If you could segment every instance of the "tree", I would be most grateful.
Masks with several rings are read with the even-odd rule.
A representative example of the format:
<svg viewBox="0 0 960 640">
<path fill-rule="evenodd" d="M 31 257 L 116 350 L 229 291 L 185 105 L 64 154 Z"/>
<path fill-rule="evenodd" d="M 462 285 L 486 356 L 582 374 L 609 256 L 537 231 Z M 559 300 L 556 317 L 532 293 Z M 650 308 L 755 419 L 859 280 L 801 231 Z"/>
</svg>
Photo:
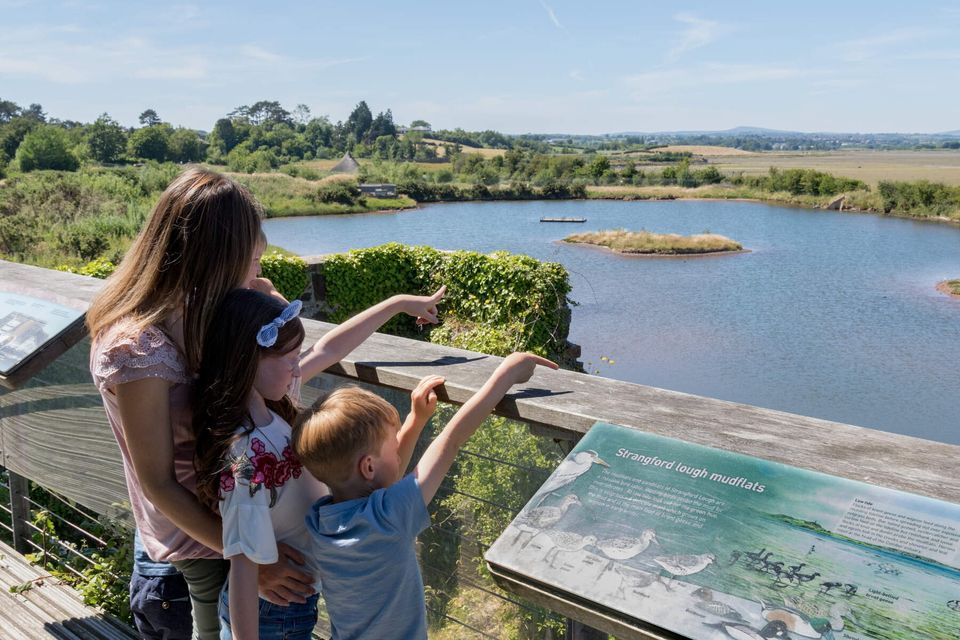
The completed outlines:
<svg viewBox="0 0 960 640">
<path fill-rule="evenodd" d="M 307 124 L 304 131 L 304 135 L 308 145 L 314 153 L 318 149 L 332 146 L 333 140 L 334 128 L 327 117 L 323 116 L 311 120 Z"/>
<path fill-rule="evenodd" d="M 421 127 L 429 129 L 432 127 L 427 121 L 418 119 L 411 122 L 410 127 L 412 128 Z"/>
<path fill-rule="evenodd" d="M 300 103 L 302 104 L 297 104 L 293 112 L 294 121 L 298 124 L 304 126 L 310 122 L 311 118 L 311 111 L 308 105 Z"/>
<path fill-rule="evenodd" d="M 202 156 L 202 144 L 200 139 L 196 132 L 190 129 L 179 127 L 169 136 L 168 147 L 166 157 L 175 162 L 196 162 L 200 160 Z"/>
<path fill-rule="evenodd" d="M 383 136 L 390 136 L 392 137 L 396 135 L 396 128 L 393 119 L 391 110 L 388 109 L 385 113 L 381 111 L 372 122 L 365 135 L 365 141 L 371 141 Z"/>
<path fill-rule="evenodd" d="M 0 124 L 8 122 L 19 115 L 20 115 L 20 107 L 15 102 L 7 100 L 0 100 Z"/>
<path fill-rule="evenodd" d="M 43 111 L 41 105 L 36 103 L 31 103 L 27 109 L 23 109 L 21 113 L 22 117 L 28 118 L 40 123 L 46 123 L 46 115 Z"/>
<path fill-rule="evenodd" d="M 21 171 L 25 172 L 44 169 L 55 170 L 75 171 L 79 166 L 79 161 L 70 153 L 67 136 L 63 130 L 54 126 L 38 126 L 27 134 L 17 150 L 16 159 Z"/>
<path fill-rule="evenodd" d="M 128 151 L 132 157 L 162 161 L 167 158 L 172 130 L 169 124 L 158 124 L 156 125 L 148 126 L 135 130 L 131 135 L 128 142 Z"/>
<path fill-rule="evenodd" d="M 271 123 L 276 124 L 280 123 L 293 124 L 290 113 L 281 107 L 280 103 L 276 101 L 259 101 L 250 106 L 245 105 L 238 107 L 227 116 L 244 120 L 255 126 Z"/>
<path fill-rule="evenodd" d="M 230 118 L 220 118 L 216 123 L 211 133 L 208 137 L 208 151 L 212 159 L 217 160 L 222 160 L 242 141 L 238 129 Z"/>
<path fill-rule="evenodd" d="M 147 109 L 140 114 L 138 119 L 141 125 L 148 126 L 154 126 L 159 124 L 162 122 L 156 111 L 152 109 Z"/>
<path fill-rule="evenodd" d="M 88 129 L 87 142 L 92 158 L 101 163 L 108 163 L 117 161 L 126 147 L 126 135 L 123 129 L 107 113 L 103 113 Z"/>
<path fill-rule="evenodd" d="M 595 182 L 598 182 L 600 178 L 604 175 L 604 173 L 610 169 L 610 162 L 607 156 L 603 155 L 597 155 L 587 167 L 587 172 L 589 176 L 593 178 Z"/>
<path fill-rule="evenodd" d="M 28 118 L 20 117 L 15 117 L 7 123 L 0 127 L 0 156 L 4 159 L 9 160 L 13 158 L 19 146 L 27 134 L 39 124 L 36 121 Z"/>
<path fill-rule="evenodd" d="M 345 125 L 346 133 L 352 133 L 356 141 L 363 140 L 371 126 L 373 121 L 373 117 L 371 112 L 365 101 L 361 101 L 351 113 Z"/>
</svg>

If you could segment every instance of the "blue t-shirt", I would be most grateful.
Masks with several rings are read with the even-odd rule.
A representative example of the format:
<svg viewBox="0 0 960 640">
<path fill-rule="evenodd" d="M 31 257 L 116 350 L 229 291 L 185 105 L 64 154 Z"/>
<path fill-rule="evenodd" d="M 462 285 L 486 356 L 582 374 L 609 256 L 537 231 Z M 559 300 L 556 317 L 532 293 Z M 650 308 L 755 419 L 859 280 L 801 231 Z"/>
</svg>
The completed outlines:
<svg viewBox="0 0 960 640">
<path fill-rule="evenodd" d="M 365 498 L 336 503 L 327 495 L 312 506 L 305 520 L 314 541 L 308 564 L 321 579 L 323 595 L 330 619 L 333 640 L 425 640 L 427 636 L 424 588 L 415 550 L 415 541 L 418 534 L 429 526 L 430 518 L 414 475 L 409 475 L 390 487 L 377 490 Z"/>
</svg>

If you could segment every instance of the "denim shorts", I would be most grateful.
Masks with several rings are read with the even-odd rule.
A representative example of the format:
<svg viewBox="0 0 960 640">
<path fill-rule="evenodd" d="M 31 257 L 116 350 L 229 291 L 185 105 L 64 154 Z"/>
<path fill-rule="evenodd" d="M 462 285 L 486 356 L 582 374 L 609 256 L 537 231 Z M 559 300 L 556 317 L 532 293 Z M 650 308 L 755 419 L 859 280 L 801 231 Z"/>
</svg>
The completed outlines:
<svg viewBox="0 0 960 640">
<path fill-rule="evenodd" d="M 181 574 L 177 573 L 168 575 L 144 576 L 134 570 L 130 583 L 130 607 L 140 638 L 151 640 L 190 640 L 192 635 L 191 603 L 186 582 Z"/>
<path fill-rule="evenodd" d="M 304 604 L 293 603 L 288 606 L 276 605 L 261 598 L 259 600 L 259 640 L 310 640 L 318 617 L 318 604 L 319 594 L 313 594 Z M 219 609 L 221 626 L 220 640 L 233 640 L 229 622 L 229 610 L 228 589 L 226 584 L 221 593 Z"/>
</svg>

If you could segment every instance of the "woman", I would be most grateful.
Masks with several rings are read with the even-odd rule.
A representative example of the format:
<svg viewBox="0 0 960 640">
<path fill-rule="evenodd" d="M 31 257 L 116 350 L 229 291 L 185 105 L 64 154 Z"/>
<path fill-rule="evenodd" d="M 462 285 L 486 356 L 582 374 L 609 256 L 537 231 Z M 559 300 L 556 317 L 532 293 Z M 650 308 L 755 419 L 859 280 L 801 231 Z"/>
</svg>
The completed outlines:
<svg viewBox="0 0 960 640">
<path fill-rule="evenodd" d="M 171 561 L 182 573 L 190 588 L 195 636 L 203 640 L 218 638 L 217 601 L 229 565 L 221 558 L 222 540 L 220 517 L 200 504 L 195 495 L 194 446 L 191 423 L 190 392 L 212 315 L 227 292 L 245 283 L 260 239 L 260 208 L 248 191 L 223 175 L 200 169 L 189 169 L 176 178 L 162 194 L 148 222 L 87 313 L 87 323 L 92 337 L 91 372 L 103 398 L 105 410 L 121 450 L 131 504 L 144 547 L 152 561 Z M 276 603 L 299 602 L 312 593 L 312 578 L 287 561 L 303 561 L 295 551 L 287 550 L 281 561 L 260 571 L 260 593 Z"/>
</svg>

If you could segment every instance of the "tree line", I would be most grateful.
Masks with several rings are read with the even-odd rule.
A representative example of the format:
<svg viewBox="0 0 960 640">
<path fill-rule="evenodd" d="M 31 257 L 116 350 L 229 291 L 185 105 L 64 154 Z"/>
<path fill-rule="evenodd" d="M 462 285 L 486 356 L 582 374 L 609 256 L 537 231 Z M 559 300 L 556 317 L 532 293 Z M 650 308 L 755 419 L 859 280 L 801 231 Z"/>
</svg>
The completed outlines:
<svg viewBox="0 0 960 640">
<path fill-rule="evenodd" d="M 300 104 L 290 112 L 277 101 L 259 101 L 250 105 L 241 105 L 216 121 L 209 132 L 176 126 L 164 121 L 154 109 L 147 109 L 139 115 L 140 127 L 123 127 L 106 112 L 90 123 L 48 118 L 39 103 L 23 107 L 10 100 L 0 100 L 0 177 L 6 168 L 25 172 L 39 169 L 74 170 L 84 163 L 125 164 L 151 160 L 161 162 L 205 162 L 224 165 L 235 171 L 266 171 L 290 162 L 337 157 L 349 151 L 356 156 L 401 161 L 435 161 L 442 155 L 455 155 L 461 143 L 509 145 L 508 138 L 495 132 L 468 133 L 458 129 L 445 146 L 424 142 L 423 130 L 400 136 L 390 108 L 374 115 L 365 101 L 361 101 L 344 121 L 333 122 L 326 116 L 314 116 L 306 105 Z M 419 119 L 412 124 L 429 130 L 429 124 Z"/>
</svg>

